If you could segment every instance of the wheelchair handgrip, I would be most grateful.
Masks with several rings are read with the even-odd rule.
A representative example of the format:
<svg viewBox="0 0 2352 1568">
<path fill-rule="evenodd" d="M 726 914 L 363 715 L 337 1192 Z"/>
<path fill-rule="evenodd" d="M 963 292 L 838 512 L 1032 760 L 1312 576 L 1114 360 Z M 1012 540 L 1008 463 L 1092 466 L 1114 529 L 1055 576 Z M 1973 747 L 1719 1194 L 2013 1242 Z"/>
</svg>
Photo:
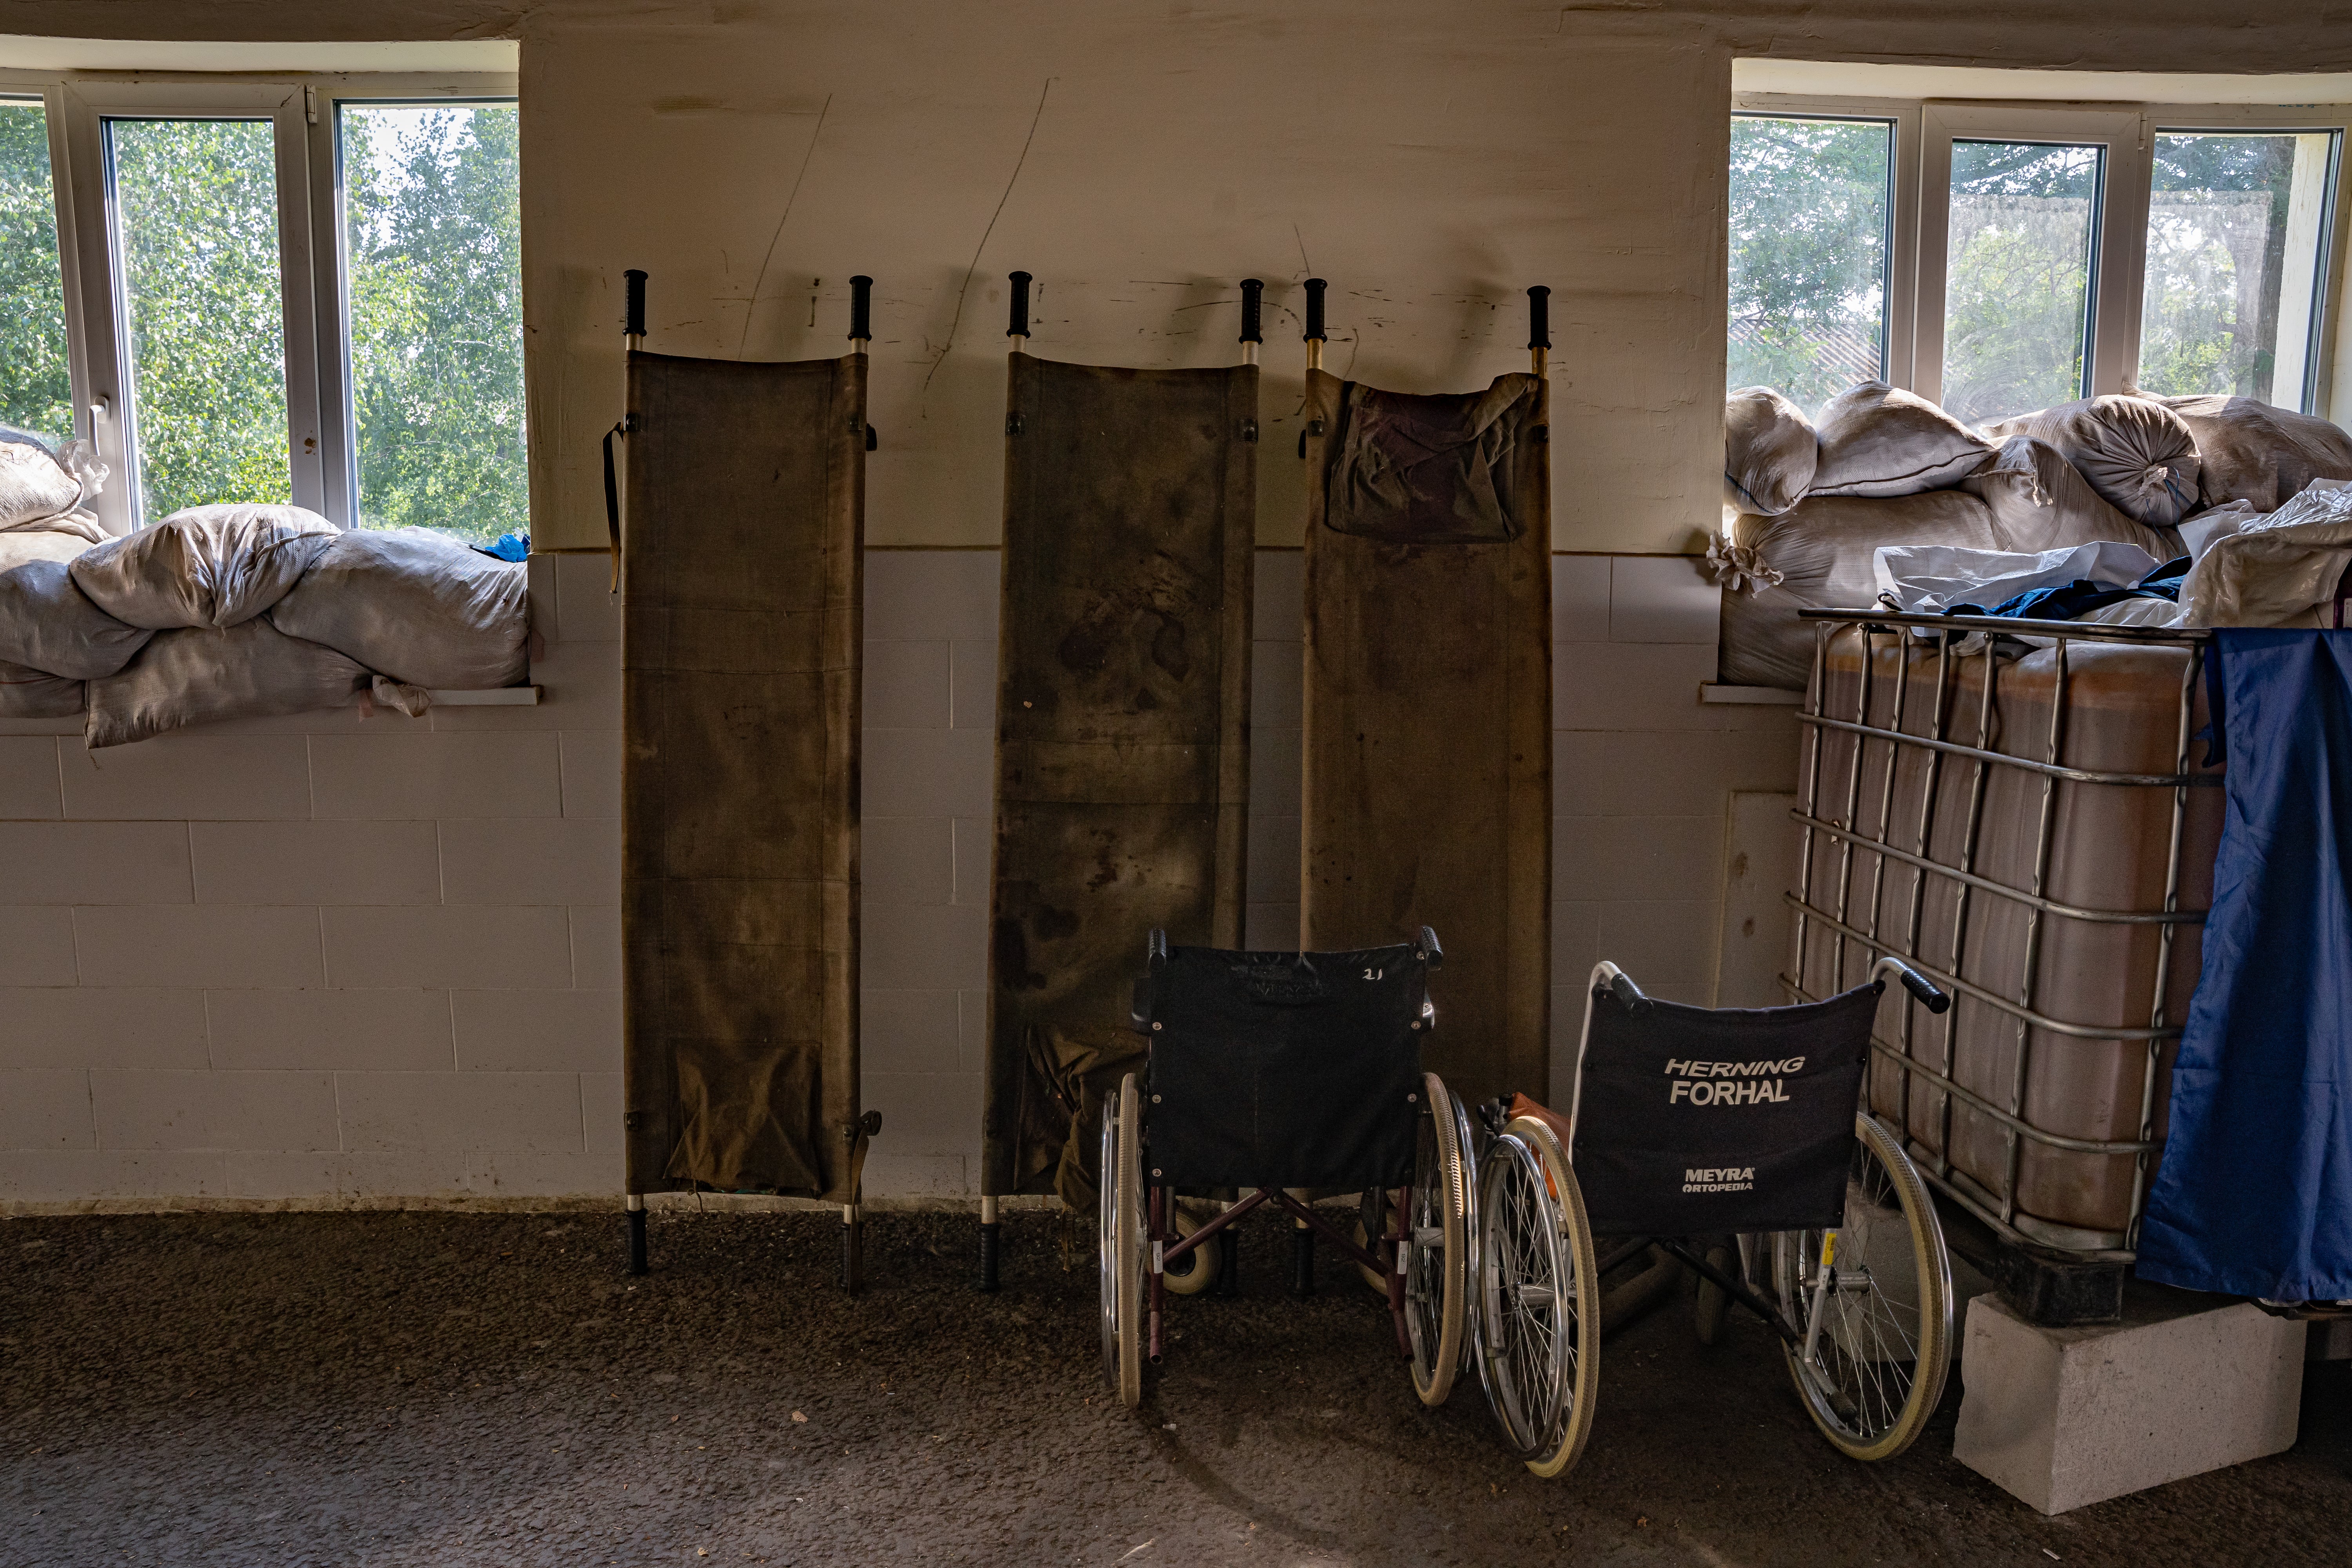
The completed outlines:
<svg viewBox="0 0 2352 1568">
<path fill-rule="evenodd" d="M 1433 928 L 1424 925 L 1420 928 L 1420 949 L 1428 967 L 1434 970 L 1443 966 L 1444 953 Z"/>
<path fill-rule="evenodd" d="M 1917 972 L 1906 966 L 1898 971 L 1898 978 L 1906 989 L 1933 1014 L 1941 1016 L 1951 1006 L 1951 998 Z"/>
<path fill-rule="evenodd" d="M 1644 1011 L 1651 1005 L 1649 1000 L 1630 977 L 1621 972 L 1612 975 L 1608 983 L 1608 988 L 1616 1000 L 1630 1013 Z"/>
</svg>

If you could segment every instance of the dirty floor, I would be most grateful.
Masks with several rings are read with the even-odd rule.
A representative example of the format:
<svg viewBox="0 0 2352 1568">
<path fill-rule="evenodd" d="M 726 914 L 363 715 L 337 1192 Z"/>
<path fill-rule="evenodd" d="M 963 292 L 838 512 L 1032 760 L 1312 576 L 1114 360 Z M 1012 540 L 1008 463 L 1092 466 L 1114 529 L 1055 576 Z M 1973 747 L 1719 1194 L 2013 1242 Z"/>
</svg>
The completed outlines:
<svg viewBox="0 0 2352 1568">
<path fill-rule="evenodd" d="M 24 1564 L 1131 1563 L 2084 1564 L 2342 1563 L 2352 1559 L 2352 1384 L 2344 1363 L 2309 1373 L 2300 1446 L 2283 1456 L 2045 1520 L 1950 1459 L 1958 1387 L 1911 1453 L 1876 1468 L 1843 1460 L 1812 1433 L 1765 1331 L 1737 1317 L 1716 1348 L 1699 1348 L 1678 1303 L 1608 1342 L 1594 1438 L 1579 1470 L 1540 1483 L 1506 1456 L 1475 1383 L 1428 1412 L 1392 1354 L 1382 1306 L 1325 1255 L 1322 1295 L 1300 1304 L 1281 1294 L 1281 1237 L 1263 1226 L 1244 1235 L 1244 1298 L 1176 1302 L 1171 1352 L 1139 1413 L 1107 1402 L 1098 1373 L 1093 1263 L 1082 1234 L 1066 1271 L 1058 1220 L 1038 1214 L 1008 1218 L 1005 1291 L 985 1299 L 970 1290 L 974 1222 L 960 1215 L 876 1215 L 868 1225 L 869 1291 L 851 1301 L 834 1288 L 837 1224 L 825 1215 L 656 1215 L 650 1277 L 623 1276 L 619 1215 L 414 1214 L 37 1218 L 0 1221 L 0 1561 Z"/>
</svg>

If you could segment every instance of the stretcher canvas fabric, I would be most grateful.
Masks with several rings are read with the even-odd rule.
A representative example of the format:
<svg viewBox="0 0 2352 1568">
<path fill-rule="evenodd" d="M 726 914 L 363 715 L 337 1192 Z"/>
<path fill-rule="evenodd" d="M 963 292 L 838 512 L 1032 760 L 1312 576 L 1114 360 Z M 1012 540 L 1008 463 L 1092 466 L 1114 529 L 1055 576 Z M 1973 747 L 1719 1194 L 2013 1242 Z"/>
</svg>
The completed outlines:
<svg viewBox="0 0 2352 1568">
<path fill-rule="evenodd" d="M 1547 387 L 1534 375 L 1506 375 L 1486 391 L 1444 398 L 1400 398 L 1312 371 L 1307 374 L 1306 602 L 1302 947 L 1335 951 L 1409 939 L 1430 925 L 1447 951 L 1441 1026 L 1426 1047 L 1430 1068 L 1473 1101 L 1519 1089 L 1542 1097 L 1549 1080 L 1551 830 L 1551 545 Z M 1400 505 L 1381 493 L 1388 474 L 1430 489 Z M 1390 452 L 1375 465 L 1361 437 L 1388 431 Z"/>
<path fill-rule="evenodd" d="M 865 358 L 780 363 L 706 361 L 636 353 L 630 356 L 628 483 L 624 562 L 624 974 L 627 1191 L 698 1186 L 854 1199 L 858 1142 L 856 886 Z"/>
<path fill-rule="evenodd" d="M 1712 1010 L 1654 1000 L 1630 1013 L 1610 994 L 1596 994 L 1581 1060 L 1571 1154 L 1592 1229 L 1601 1234 L 1672 1236 L 1801 1229 L 1838 1225 L 1842 1215 L 1869 1031 L 1883 990 L 1873 983 L 1820 1003 L 1759 1010 Z"/>
<path fill-rule="evenodd" d="M 1412 1179 L 1422 1079 L 1421 1026 L 1428 967 L 1411 944 L 1349 952 L 1253 952 L 1176 948 L 1148 983 L 1145 1024 L 1150 1047 L 1145 1172 L 1148 1180 L 1181 1187 L 1296 1187 L 1347 1190 L 1401 1185 Z"/>
<path fill-rule="evenodd" d="M 2352 631 L 2221 629 L 2211 649 L 2226 762 L 2226 805 L 2200 976 L 2171 1076 L 2169 1133 L 2149 1191 L 2136 1266 L 2139 1278 L 2194 1289 L 2292 1301 L 2352 1299 L 2352 986 L 2345 963 L 2352 940 Z"/>
<path fill-rule="evenodd" d="M 1127 1027 L 1132 978 L 1154 927 L 1179 942 L 1238 947 L 1243 929 L 1257 369 L 1141 371 L 1069 364 L 1013 355 L 1009 385 L 987 1067 L 982 1192 L 1057 1192 L 1075 1205 L 1093 1203 L 1100 1095 L 1139 1064 L 1142 1044 Z"/>
</svg>

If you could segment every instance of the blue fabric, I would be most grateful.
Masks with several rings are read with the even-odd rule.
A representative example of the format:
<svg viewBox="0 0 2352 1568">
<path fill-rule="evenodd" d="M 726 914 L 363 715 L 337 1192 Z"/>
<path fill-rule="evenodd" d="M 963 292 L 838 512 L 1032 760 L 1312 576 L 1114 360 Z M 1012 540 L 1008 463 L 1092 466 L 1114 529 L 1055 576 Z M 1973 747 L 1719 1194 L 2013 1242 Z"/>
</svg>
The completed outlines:
<svg viewBox="0 0 2352 1568">
<path fill-rule="evenodd" d="M 2284 1300 L 2352 1299 L 2352 631 L 2218 629 L 2211 648 L 2222 705 L 2214 721 L 2227 747 L 2226 810 L 2200 976 L 2173 1072 L 2168 1141 L 2147 1201 L 2137 1265 L 2139 1277 L 2189 1289 Z"/>
<path fill-rule="evenodd" d="M 528 559 L 530 545 L 529 533 L 517 534 L 509 531 L 490 545 L 476 544 L 472 546 L 475 551 L 509 563 L 520 563 Z"/>
<path fill-rule="evenodd" d="M 2130 598 L 2147 597 L 2177 601 L 2191 559 L 2184 556 L 2158 568 L 2135 585 L 2118 586 L 2080 577 L 2065 584 L 2030 589 L 1989 610 L 1970 604 L 1954 605 L 1945 614 L 2069 621 L 2105 605 Z"/>
</svg>

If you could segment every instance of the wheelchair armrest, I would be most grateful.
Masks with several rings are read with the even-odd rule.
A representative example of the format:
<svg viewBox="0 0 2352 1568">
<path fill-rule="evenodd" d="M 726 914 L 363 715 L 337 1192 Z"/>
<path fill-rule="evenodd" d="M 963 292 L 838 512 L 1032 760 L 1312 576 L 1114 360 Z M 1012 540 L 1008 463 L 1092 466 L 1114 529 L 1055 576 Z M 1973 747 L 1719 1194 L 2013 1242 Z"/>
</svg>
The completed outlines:
<svg viewBox="0 0 2352 1568">
<path fill-rule="evenodd" d="M 1441 968 L 1444 961 L 1444 953 L 1433 928 L 1424 925 L 1420 928 L 1419 941 L 1420 955 L 1431 969 Z"/>
</svg>

